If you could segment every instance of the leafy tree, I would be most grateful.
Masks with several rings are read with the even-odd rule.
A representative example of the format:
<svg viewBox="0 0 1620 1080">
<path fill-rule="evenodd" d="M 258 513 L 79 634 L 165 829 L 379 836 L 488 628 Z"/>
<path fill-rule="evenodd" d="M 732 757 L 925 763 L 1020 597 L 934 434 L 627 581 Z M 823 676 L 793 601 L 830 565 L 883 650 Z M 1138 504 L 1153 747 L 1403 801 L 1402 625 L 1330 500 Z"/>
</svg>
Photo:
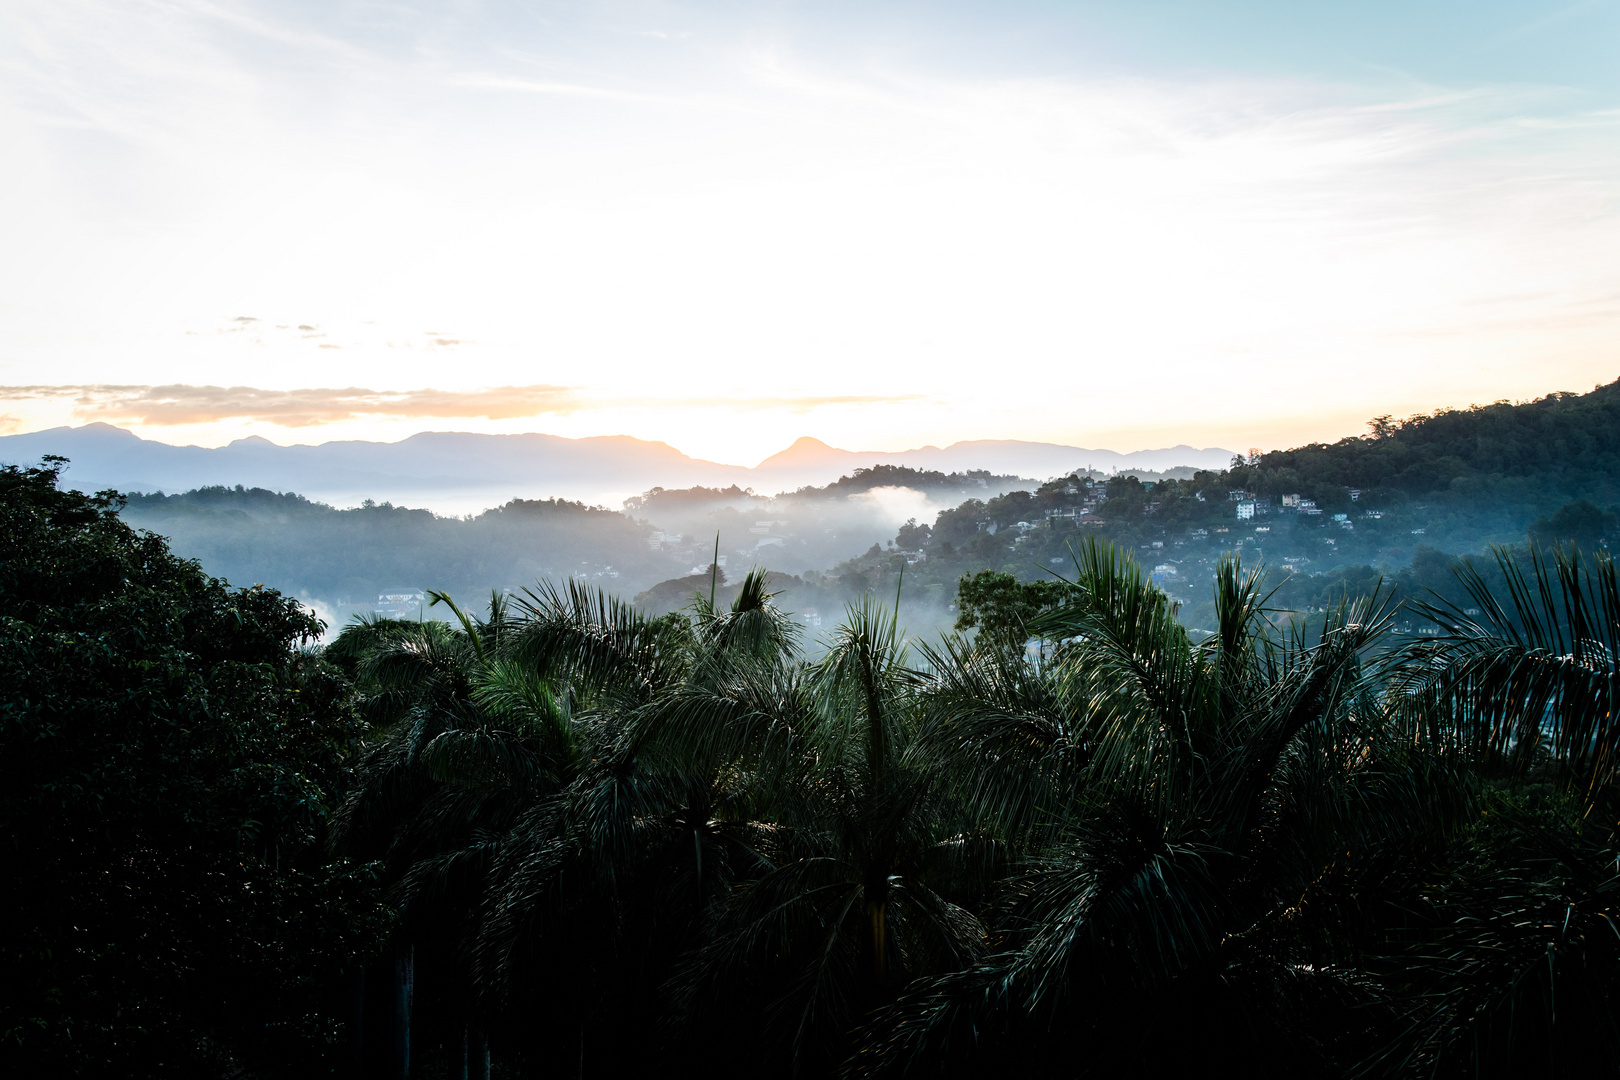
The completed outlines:
<svg viewBox="0 0 1620 1080">
<path fill-rule="evenodd" d="M 956 601 L 959 613 L 954 627 L 958 632 L 977 628 L 981 637 L 1000 646 L 1021 648 L 1031 635 L 1031 626 L 1040 614 L 1063 602 L 1069 593 L 1066 584 L 1057 580 L 1022 582 L 1011 574 L 994 570 L 984 570 L 972 575 L 964 575 L 958 585 Z"/>
<path fill-rule="evenodd" d="M 133 532 L 118 519 L 119 496 L 59 490 L 60 458 L 36 468 L 0 467 L 0 818 L 7 855 L 0 896 L 7 975 L 0 993 L 0 1057 L 19 1075 L 200 1076 L 277 1063 L 311 1075 L 331 1069 L 345 1055 L 342 971 L 373 949 L 386 921 L 369 868 L 327 860 L 324 845 L 330 795 L 340 785 L 359 726 L 348 706 L 345 680 L 302 646 L 320 633 L 320 625 L 292 601 L 260 588 L 235 590 L 170 554 L 162 538 Z"/>
<path fill-rule="evenodd" d="M 1547 518 L 1538 518 L 1529 528 L 1529 539 L 1544 546 L 1568 543 L 1586 551 L 1595 551 L 1614 527 L 1615 515 L 1604 512 L 1587 500 L 1582 499 L 1565 504 Z"/>
<path fill-rule="evenodd" d="M 919 525 L 915 518 L 910 518 L 900 528 L 895 539 L 895 545 L 901 549 L 910 551 L 925 547 L 929 542 L 932 530 L 930 526 L 926 524 Z"/>
</svg>

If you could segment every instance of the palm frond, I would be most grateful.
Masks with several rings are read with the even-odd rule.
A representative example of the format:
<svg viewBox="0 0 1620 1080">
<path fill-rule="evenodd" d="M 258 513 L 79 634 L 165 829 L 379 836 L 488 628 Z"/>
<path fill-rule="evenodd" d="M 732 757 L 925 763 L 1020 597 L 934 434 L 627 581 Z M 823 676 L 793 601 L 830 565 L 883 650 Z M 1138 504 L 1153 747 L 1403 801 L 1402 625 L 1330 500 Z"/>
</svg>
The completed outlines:
<svg viewBox="0 0 1620 1080">
<path fill-rule="evenodd" d="M 511 604 L 518 621 L 510 636 L 511 653 L 550 677 L 566 680 L 576 694 L 591 695 L 609 692 L 642 700 L 675 684 L 685 668 L 687 637 L 683 621 L 648 619 L 611 593 L 572 578 L 560 587 L 548 581 L 522 591 Z"/>
<path fill-rule="evenodd" d="M 1070 711 L 1056 684 L 1042 670 L 1006 650 L 974 644 L 954 635 L 936 646 L 920 645 L 929 679 L 921 688 L 923 726 L 911 752 L 924 754 L 931 764 L 953 762 L 953 781 L 962 799 L 973 813 L 1010 837 L 1022 837 L 1066 816 L 1093 754 L 1084 719 Z"/>
<path fill-rule="evenodd" d="M 1218 710 L 1218 685 L 1205 654 L 1196 649 L 1177 620 L 1171 600 L 1147 581 L 1130 556 L 1092 539 L 1076 553 L 1075 600 L 1035 620 L 1033 631 L 1060 639 L 1053 671 L 1066 710 L 1086 720 L 1086 739 L 1092 747 L 1091 773 L 1131 787 L 1144 799 L 1173 799 L 1189 783 L 1198 763 L 1210 750 L 1207 731 Z"/>
<path fill-rule="evenodd" d="M 1390 693 L 1397 708 L 1426 738 L 1521 772 L 1550 757 L 1593 794 L 1615 780 L 1620 761 L 1620 666 L 1620 585 L 1613 560 L 1604 554 L 1584 557 L 1576 550 L 1547 552 L 1533 546 L 1521 562 L 1511 550 L 1493 549 L 1506 583 L 1507 603 L 1495 596 L 1476 567 L 1464 561 L 1453 569 L 1479 617 L 1438 597 L 1412 606 L 1443 629 L 1434 639 L 1410 645 L 1396 656 L 1389 672 Z"/>
</svg>

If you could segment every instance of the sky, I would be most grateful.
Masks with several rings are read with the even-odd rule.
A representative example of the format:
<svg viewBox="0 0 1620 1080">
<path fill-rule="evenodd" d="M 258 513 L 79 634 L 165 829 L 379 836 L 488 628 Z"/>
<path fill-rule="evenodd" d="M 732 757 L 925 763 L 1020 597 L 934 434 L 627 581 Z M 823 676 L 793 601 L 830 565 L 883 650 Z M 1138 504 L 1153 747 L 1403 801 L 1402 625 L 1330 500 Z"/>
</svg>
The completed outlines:
<svg viewBox="0 0 1620 1080">
<path fill-rule="evenodd" d="M 751 465 L 806 434 L 849 449 L 896 450 L 968 439 L 1025 438 L 1123 451 L 1178 444 L 1273 448 L 1360 433 L 1369 417 L 1590 389 L 1620 375 L 1620 0 L 1581 2 L 939 2 L 354 2 L 350 0 L 0 0 L 0 433 L 105 420 L 167 442 L 218 445 L 252 434 L 281 443 L 402 438 L 421 429 L 635 435 L 721 462 Z"/>
</svg>

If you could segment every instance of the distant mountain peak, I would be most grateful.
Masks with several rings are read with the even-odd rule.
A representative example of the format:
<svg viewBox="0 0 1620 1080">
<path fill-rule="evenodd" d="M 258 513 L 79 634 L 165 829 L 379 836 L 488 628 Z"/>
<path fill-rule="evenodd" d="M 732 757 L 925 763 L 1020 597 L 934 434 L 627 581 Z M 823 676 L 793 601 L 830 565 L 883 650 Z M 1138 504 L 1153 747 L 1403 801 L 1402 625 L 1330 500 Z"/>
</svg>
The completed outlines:
<svg viewBox="0 0 1620 1080">
<path fill-rule="evenodd" d="M 756 468 L 760 469 L 811 468 L 852 457 L 852 452 L 833 447 L 821 440 L 810 436 L 801 436 L 786 449 L 763 460 Z"/>
<path fill-rule="evenodd" d="M 66 425 L 48 429 L 37 434 L 63 435 L 73 433 L 93 438 L 115 439 L 125 442 L 145 442 L 134 432 L 103 422 L 91 422 L 77 427 Z"/>
<path fill-rule="evenodd" d="M 503 435 L 462 432 L 421 432 L 396 442 L 349 440 L 283 447 L 258 435 L 240 439 L 224 447 L 177 446 L 147 439 L 105 423 L 0 437 L 0 462 L 31 464 L 45 454 L 61 454 L 73 460 L 73 483 L 90 490 L 112 487 L 130 491 L 181 491 L 220 483 L 295 492 L 335 504 L 357 503 L 366 498 L 451 509 L 455 513 L 502 504 L 513 497 L 536 498 L 555 496 L 610 504 L 651 488 L 743 487 L 766 493 L 827 484 L 858 469 L 887 465 L 947 473 L 977 470 L 1038 480 L 1092 465 L 1103 468 L 1225 467 L 1231 453 L 1184 448 L 1126 454 L 1018 440 L 982 440 L 894 452 L 840 449 L 807 434 L 752 469 L 693 458 L 667 443 L 622 435 L 574 438 L 538 433 Z"/>
</svg>

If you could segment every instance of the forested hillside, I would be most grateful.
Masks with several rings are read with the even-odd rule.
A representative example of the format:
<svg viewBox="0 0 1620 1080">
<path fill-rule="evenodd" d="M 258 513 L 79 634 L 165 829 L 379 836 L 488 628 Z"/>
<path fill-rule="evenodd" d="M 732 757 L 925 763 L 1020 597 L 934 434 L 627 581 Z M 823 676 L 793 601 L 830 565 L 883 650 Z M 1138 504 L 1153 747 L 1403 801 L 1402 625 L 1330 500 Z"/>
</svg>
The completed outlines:
<svg viewBox="0 0 1620 1080">
<path fill-rule="evenodd" d="M 914 585 L 948 595 L 960 577 L 989 567 L 1030 582 L 1068 571 L 1073 546 L 1091 536 L 1133 549 L 1162 588 L 1183 602 L 1182 617 L 1195 627 L 1211 626 L 1210 590 L 1217 561 L 1224 553 L 1241 552 L 1248 563 L 1269 567 L 1277 606 L 1309 613 L 1384 577 L 1417 594 L 1446 584 L 1445 555 L 1482 553 L 1493 543 L 1576 541 L 1589 550 L 1602 547 L 1616 528 L 1615 504 L 1620 496 L 1620 389 L 1620 381 L 1584 395 L 1558 394 L 1520 405 L 1501 403 L 1395 421 L 1379 417 L 1365 436 L 1234 460 L 1230 469 L 1147 483 L 1127 474 L 1106 478 L 1072 475 L 989 499 L 973 499 L 899 531 L 891 545 L 835 567 L 829 576 L 873 583 L 892 581 L 902 560 Z"/>
<path fill-rule="evenodd" d="M 1494 508 L 1516 520 L 1542 515 L 1569 501 L 1583 498 L 1608 506 L 1620 501 L 1620 380 L 1584 394 L 1556 393 L 1528 403 L 1499 402 L 1398 420 L 1388 416 L 1373 419 L 1367 436 L 1273 452 L 1233 470 L 1233 479 L 1265 496 L 1298 490 L 1339 507 L 1348 501 L 1348 488 L 1362 488 L 1371 498 L 1393 504 L 1418 499 Z"/>
<path fill-rule="evenodd" d="M 115 497 L 61 492 L 51 465 L 0 469 L 1 825 L 9 847 L 0 910 L 9 976 L 0 992 L 0 1067 L 7 1075 L 158 1078 L 684 1076 L 1160 1078 L 1240 1065 L 1245 1076 L 1410 1080 L 1612 1076 L 1620 1066 L 1620 891 L 1620 731 L 1612 704 L 1620 645 L 1620 582 L 1607 555 L 1503 559 L 1492 579 L 1461 569 L 1459 603 L 1417 609 L 1438 633 L 1392 641 L 1390 598 L 1373 588 L 1296 636 L 1265 619 L 1262 579 L 1231 553 L 1215 568 L 1213 635 L 1191 634 L 1128 551 L 1088 536 L 1070 555 L 1071 580 L 1027 590 L 991 573 L 962 588 L 976 637 L 918 642 L 870 592 L 829 617 L 815 656 L 762 573 L 654 618 L 579 580 L 476 606 L 435 605 L 426 620 L 363 619 L 317 651 L 314 620 L 270 589 L 232 590 L 117 519 Z"/>
<path fill-rule="evenodd" d="M 383 589 L 433 588 L 463 595 L 530 584 L 541 578 L 576 577 L 634 585 L 669 573 L 648 544 L 649 528 L 617 512 L 559 499 L 513 501 L 469 518 L 440 517 L 424 510 L 381 504 L 341 510 L 293 494 L 254 489 L 211 487 L 176 495 L 129 495 L 121 516 L 132 525 L 165 535 L 176 550 L 199 560 L 209 571 L 234 582 L 261 583 L 333 608 L 369 610 Z"/>
<path fill-rule="evenodd" d="M 950 474 L 883 465 L 854 472 L 833 484 L 770 497 L 737 488 L 653 489 L 627 502 L 625 513 L 561 499 L 519 500 L 460 519 L 387 504 L 338 509 L 295 494 L 253 488 L 214 486 L 177 494 L 130 494 L 121 515 L 128 523 L 167 536 L 175 549 L 231 581 L 265 584 L 317 604 L 334 623 L 375 606 L 383 590 L 439 590 L 463 597 L 577 577 L 606 584 L 628 596 L 710 564 L 718 538 L 721 558 L 736 578 L 756 562 L 792 572 L 818 571 L 891 536 L 902 512 L 958 500 L 967 492 L 997 492 L 1026 481 L 982 472 Z M 840 590 L 835 597 L 808 602 L 838 605 L 848 597 Z M 675 589 L 684 604 L 691 589 Z"/>
<path fill-rule="evenodd" d="M 465 519 L 386 505 L 339 510 L 290 494 L 219 486 L 177 495 L 130 495 L 125 520 L 168 536 L 177 549 L 232 581 L 261 582 L 321 604 L 335 622 L 373 606 L 384 588 L 438 589 L 464 597 L 577 576 L 604 583 L 662 613 L 683 605 L 704 586 L 717 537 L 723 577 L 735 584 L 753 564 L 774 570 L 785 603 L 810 630 L 866 589 L 893 596 L 903 566 L 909 585 L 900 593 L 903 615 L 919 630 L 949 627 L 958 579 L 989 568 L 1031 582 L 1069 572 L 1074 544 L 1094 536 L 1135 551 L 1157 584 L 1182 603 L 1181 617 L 1194 627 L 1208 627 L 1214 567 L 1224 552 L 1268 568 L 1279 608 L 1310 613 L 1383 577 L 1411 596 L 1446 586 L 1445 554 L 1481 553 L 1491 544 L 1571 538 L 1591 550 L 1613 529 L 1620 453 L 1619 382 L 1583 395 L 1558 394 L 1519 406 L 1502 403 L 1397 420 L 1378 418 L 1365 436 L 1237 460 L 1226 471 L 1135 475 L 1069 474 L 1039 484 L 983 472 L 945 473 L 887 465 L 857 469 L 832 484 L 769 496 L 740 488 L 650 489 L 617 512 L 562 500 L 519 500 Z"/>
</svg>

